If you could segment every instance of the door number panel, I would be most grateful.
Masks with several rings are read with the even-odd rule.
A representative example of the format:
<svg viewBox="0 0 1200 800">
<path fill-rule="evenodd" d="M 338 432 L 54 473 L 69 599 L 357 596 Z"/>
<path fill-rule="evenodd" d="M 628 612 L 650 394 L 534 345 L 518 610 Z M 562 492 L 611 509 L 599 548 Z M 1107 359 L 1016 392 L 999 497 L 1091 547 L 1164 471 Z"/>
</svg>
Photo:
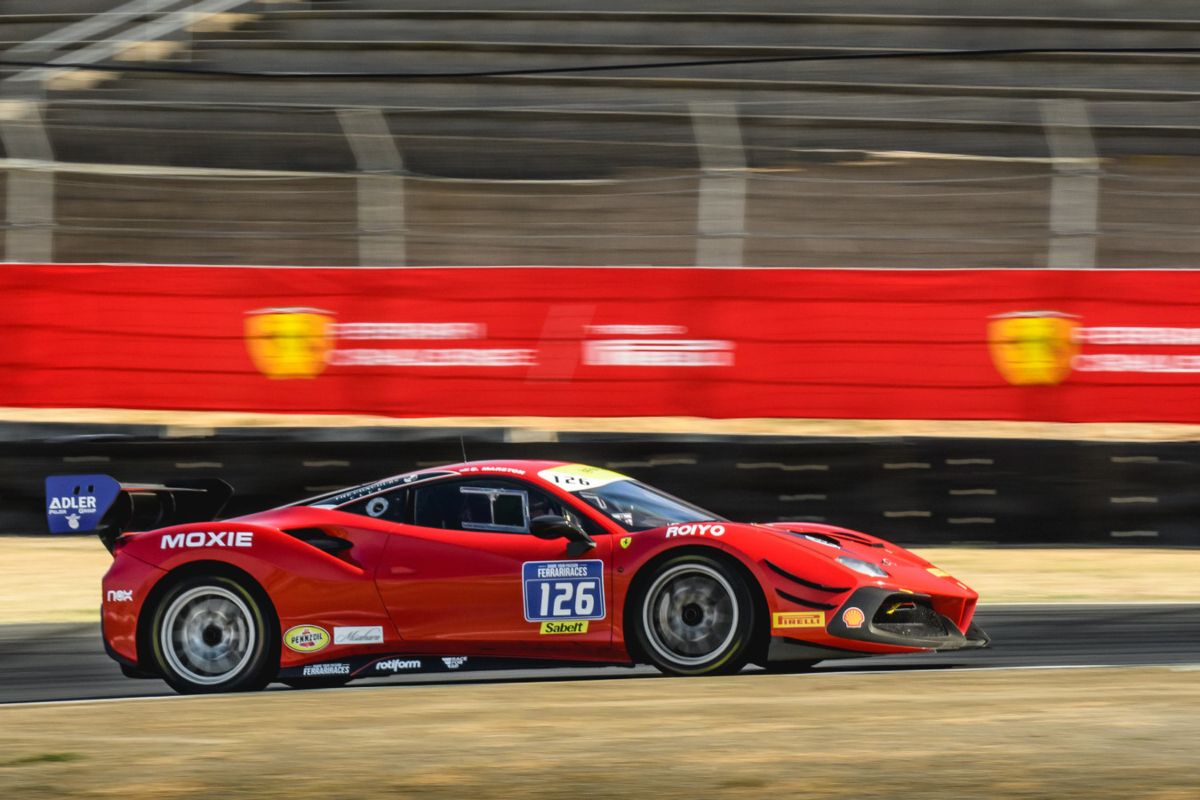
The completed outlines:
<svg viewBox="0 0 1200 800">
<path fill-rule="evenodd" d="M 524 599 L 525 619 L 531 622 L 570 620 L 597 620 L 605 618 L 605 605 L 603 593 L 603 561 L 598 559 L 586 560 L 525 562 L 522 566 L 522 583 Z"/>
</svg>

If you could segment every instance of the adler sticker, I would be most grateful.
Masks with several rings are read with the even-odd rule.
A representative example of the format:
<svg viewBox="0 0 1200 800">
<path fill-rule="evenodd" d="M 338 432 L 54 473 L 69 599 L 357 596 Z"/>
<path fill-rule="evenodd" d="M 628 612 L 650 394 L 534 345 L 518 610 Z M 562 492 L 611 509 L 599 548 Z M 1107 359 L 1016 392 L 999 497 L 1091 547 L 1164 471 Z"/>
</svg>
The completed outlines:
<svg viewBox="0 0 1200 800">
<path fill-rule="evenodd" d="M 825 624 L 825 613 L 820 611 L 812 612 L 777 612 L 772 615 L 772 627 L 778 629 L 811 628 L 823 628 Z"/>
<path fill-rule="evenodd" d="M 328 632 L 324 628 L 313 625 L 300 625 L 288 629 L 283 636 L 283 643 L 291 650 L 302 653 L 313 653 L 324 649 L 330 644 L 331 638 Z"/>
</svg>

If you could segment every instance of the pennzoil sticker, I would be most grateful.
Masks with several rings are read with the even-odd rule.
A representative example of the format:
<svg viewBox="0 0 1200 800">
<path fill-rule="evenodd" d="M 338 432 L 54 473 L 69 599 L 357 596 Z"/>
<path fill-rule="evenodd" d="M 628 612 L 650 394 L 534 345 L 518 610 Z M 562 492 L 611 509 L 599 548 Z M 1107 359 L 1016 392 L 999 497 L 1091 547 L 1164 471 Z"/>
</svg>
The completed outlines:
<svg viewBox="0 0 1200 800">
<path fill-rule="evenodd" d="M 312 625 L 300 625 L 288 629 L 283 636 L 283 643 L 291 650 L 303 653 L 310 653 L 322 650 L 330 644 L 331 639 L 329 633 L 323 627 Z"/>
<path fill-rule="evenodd" d="M 813 612 L 774 612 L 772 619 L 772 627 L 779 629 L 796 628 L 823 628 L 825 624 L 825 614 L 821 611 Z"/>
</svg>

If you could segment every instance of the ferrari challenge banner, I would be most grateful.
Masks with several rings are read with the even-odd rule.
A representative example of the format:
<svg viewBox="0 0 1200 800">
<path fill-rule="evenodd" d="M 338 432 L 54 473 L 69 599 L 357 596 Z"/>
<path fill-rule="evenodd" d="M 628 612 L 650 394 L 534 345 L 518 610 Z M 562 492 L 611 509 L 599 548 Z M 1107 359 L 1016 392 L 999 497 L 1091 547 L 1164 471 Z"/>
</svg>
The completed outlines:
<svg viewBox="0 0 1200 800">
<path fill-rule="evenodd" d="M 885 271 L 625 268 L 444 268 L 348 269 L 27 265 L 2 265 L 4 344 L 0 405 L 384 414 L 400 416 L 520 415 L 876 418 L 1200 422 L 1200 271 Z"/>
</svg>

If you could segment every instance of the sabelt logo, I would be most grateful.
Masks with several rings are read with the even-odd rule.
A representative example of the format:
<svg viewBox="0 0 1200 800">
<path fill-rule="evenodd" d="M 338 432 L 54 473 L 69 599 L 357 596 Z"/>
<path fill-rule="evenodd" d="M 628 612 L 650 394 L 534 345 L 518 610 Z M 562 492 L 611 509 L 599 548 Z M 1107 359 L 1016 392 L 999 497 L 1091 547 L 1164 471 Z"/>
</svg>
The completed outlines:
<svg viewBox="0 0 1200 800">
<path fill-rule="evenodd" d="M 272 379 L 313 379 L 325 369 L 328 353 L 332 350 L 334 341 L 332 312 L 311 308 L 268 308 L 248 312 L 245 318 L 245 341 L 251 360 L 260 372 Z"/>
<path fill-rule="evenodd" d="M 1023 311 L 992 316 L 988 326 L 988 343 L 993 362 L 1000 373 L 1010 384 L 1021 386 L 1054 385 L 1062 383 L 1071 373 L 1073 360 L 1080 350 L 1075 334 L 1080 322 L 1075 316 L 1053 311 Z"/>
<path fill-rule="evenodd" d="M 823 628 L 825 624 L 825 614 L 821 611 L 813 612 L 777 612 L 773 614 L 772 625 L 776 629 L 797 628 Z"/>
<path fill-rule="evenodd" d="M 290 628 L 284 633 L 283 640 L 285 646 L 294 651 L 304 653 L 310 653 L 322 650 L 330 644 L 330 635 L 324 628 L 313 625 L 301 625 Z"/>
<path fill-rule="evenodd" d="M 574 621 L 550 621 L 542 622 L 540 628 L 539 633 L 543 635 L 548 634 L 582 634 L 587 633 L 589 624 L 587 620 L 576 620 Z"/>
</svg>

